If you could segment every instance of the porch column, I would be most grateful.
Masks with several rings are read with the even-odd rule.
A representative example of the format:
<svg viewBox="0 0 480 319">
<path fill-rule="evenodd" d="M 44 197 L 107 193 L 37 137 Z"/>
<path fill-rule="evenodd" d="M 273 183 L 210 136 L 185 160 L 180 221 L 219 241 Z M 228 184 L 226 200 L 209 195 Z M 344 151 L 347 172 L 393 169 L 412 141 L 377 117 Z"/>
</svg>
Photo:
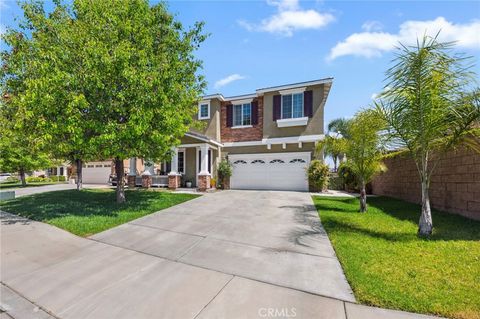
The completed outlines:
<svg viewBox="0 0 480 319">
<path fill-rule="evenodd" d="M 148 160 L 145 160 L 145 169 L 143 173 L 142 174 L 142 187 L 149 188 L 151 187 L 152 181 L 152 176 L 154 172 L 154 167 L 152 162 Z"/>
<path fill-rule="evenodd" d="M 210 189 L 210 178 L 211 176 L 209 171 L 208 170 L 208 154 L 209 146 L 208 144 L 204 144 L 200 146 L 201 161 L 200 170 L 200 171 L 198 175 L 198 187 L 200 191 L 206 191 L 209 187 Z"/>
<path fill-rule="evenodd" d="M 136 185 L 136 157 L 131 157 L 129 163 L 129 173 L 127 178 L 128 182 L 128 187 L 133 189 Z"/>
<path fill-rule="evenodd" d="M 60 176 L 60 167 L 59 166 L 57 167 L 56 176 Z"/>
<path fill-rule="evenodd" d="M 178 172 L 178 149 L 176 148 L 172 148 L 172 153 L 173 151 L 171 162 L 171 170 L 168 175 L 168 187 L 173 190 L 179 187 L 180 187 L 180 175 Z"/>
</svg>

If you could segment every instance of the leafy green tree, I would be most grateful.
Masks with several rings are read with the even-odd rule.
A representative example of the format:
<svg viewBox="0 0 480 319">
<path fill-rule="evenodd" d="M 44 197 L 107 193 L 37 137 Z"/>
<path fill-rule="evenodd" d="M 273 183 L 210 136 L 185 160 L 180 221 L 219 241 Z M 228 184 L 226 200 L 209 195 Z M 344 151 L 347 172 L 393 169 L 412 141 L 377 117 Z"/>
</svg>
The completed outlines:
<svg viewBox="0 0 480 319">
<path fill-rule="evenodd" d="M 75 0 L 72 8 L 56 3 L 52 14 L 46 15 L 40 4 L 29 3 L 24 6 L 27 18 L 27 26 L 33 30 L 32 46 L 36 51 L 30 63 L 37 71 L 28 83 L 24 98 L 29 104 L 34 115 L 42 120 L 37 128 L 58 144 L 54 151 L 66 156 L 81 158 L 114 159 L 117 177 L 117 203 L 125 202 L 123 160 L 132 157 L 138 157 L 159 160 L 170 157 L 172 148 L 188 130 L 196 110 L 196 104 L 205 85 L 203 77 L 198 74 L 202 63 L 192 55 L 206 36 L 202 32 L 202 22 L 187 30 L 168 12 L 165 3 L 160 3 L 152 6 L 145 0 L 109 0 L 101 1 Z M 54 117 L 60 110 L 64 112 L 59 123 Z"/>
<path fill-rule="evenodd" d="M 342 137 L 337 137 L 328 135 L 321 141 L 319 141 L 316 147 L 316 154 L 324 154 L 324 156 L 331 156 L 334 162 L 334 171 L 337 171 L 337 161 L 340 161 L 341 156 L 345 154 L 347 143 L 346 139 Z"/>
<path fill-rule="evenodd" d="M 30 172 L 34 170 L 46 168 L 52 165 L 49 154 L 44 152 L 42 147 L 37 142 L 33 133 L 26 134 L 25 128 L 15 128 L 14 125 L 18 125 L 16 122 L 11 122 L 5 114 L 5 110 L 3 106 L 1 109 L 0 122 L 2 126 L 2 133 L 0 136 L 0 171 L 7 172 L 18 172 L 23 187 L 26 186 L 26 173 Z"/>
<path fill-rule="evenodd" d="M 350 120 L 348 129 L 349 135 L 347 142 L 346 152 L 347 156 L 347 164 L 353 173 L 360 189 L 360 212 L 367 212 L 366 184 L 372 180 L 374 176 L 385 169 L 382 159 L 384 147 L 384 141 L 381 134 L 380 134 L 385 125 L 384 121 L 380 118 L 375 110 L 369 109 L 357 113 L 354 118 Z"/>
<path fill-rule="evenodd" d="M 28 115 L 28 111 L 22 97 L 26 89 L 25 83 L 31 75 L 31 69 L 25 66 L 27 60 L 30 55 L 28 40 L 20 33 L 9 30 L 2 38 L 7 44 L 11 44 L 14 48 L 9 52 L 2 52 L 2 66 L 0 70 L 1 99 L 0 110 L 0 127 L 2 127 L 0 138 L 0 170 L 4 172 L 18 172 L 23 186 L 26 186 L 26 181 L 25 174 L 33 170 L 45 168 L 51 166 L 50 154 L 44 150 L 41 137 L 26 119 Z"/>
<path fill-rule="evenodd" d="M 469 141 L 468 145 L 478 145 L 479 129 L 475 127 L 480 118 L 479 97 L 478 91 L 466 94 L 475 82 L 475 74 L 471 71 L 472 66 L 464 56 L 451 53 L 453 43 L 439 43 L 436 38 L 424 37 L 421 41 L 417 41 L 417 45 L 412 47 L 401 46 L 393 63 L 393 67 L 386 72 L 388 89 L 383 93 L 380 100 L 376 104 L 377 109 L 387 123 L 390 135 L 400 147 L 404 147 L 412 156 L 417 168 L 421 182 L 422 206 L 418 234 L 425 237 L 432 233 L 433 224 L 430 206 L 429 193 L 430 178 L 438 163 L 442 153 L 453 148 L 463 141 Z"/>
</svg>

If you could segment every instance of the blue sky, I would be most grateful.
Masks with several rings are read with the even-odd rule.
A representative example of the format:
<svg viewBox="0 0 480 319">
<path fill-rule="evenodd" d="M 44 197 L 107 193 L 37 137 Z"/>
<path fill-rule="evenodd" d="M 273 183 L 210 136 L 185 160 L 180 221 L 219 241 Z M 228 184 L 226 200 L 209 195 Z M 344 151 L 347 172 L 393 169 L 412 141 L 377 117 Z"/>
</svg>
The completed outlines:
<svg viewBox="0 0 480 319">
<path fill-rule="evenodd" d="M 411 43 L 425 32 L 432 35 L 442 28 L 441 39 L 458 41 L 457 50 L 473 56 L 478 62 L 480 55 L 480 1 L 332 1 L 267 0 L 269 1 L 169 1 L 169 9 L 187 26 L 199 20 L 206 21 L 206 31 L 211 34 L 196 55 L 205 62 L 203 72 L 209 84 L 205 93 L 221 93 L 227 96 L 251 93 L 258 88 L 304 81 L 327 77 L 334 77 L 334 82 L 325 110 L 326 123 L 337 117 L 349 117 L 372 101 L 372 96 L 382 90 L 385 70 L 389 67 L 394 45 L 399 41 Z M 2 29 L 8 26 L 15 26 L 14 16 L 21 16 L 21 12 L 14 1 L 0 1 L 0 21 Z M 480 69 L 477 64 L 476 71 L 480 75 Z"/>
</svg>

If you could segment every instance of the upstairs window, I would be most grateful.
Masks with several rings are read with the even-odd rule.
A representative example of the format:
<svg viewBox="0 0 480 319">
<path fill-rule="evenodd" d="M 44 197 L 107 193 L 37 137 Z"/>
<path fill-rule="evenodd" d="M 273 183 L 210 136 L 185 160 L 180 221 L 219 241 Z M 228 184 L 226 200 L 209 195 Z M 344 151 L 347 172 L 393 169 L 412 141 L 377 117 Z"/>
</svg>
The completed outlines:
<svg viewBox="0 0 480 319">
<path fill-rule="evenodd" d="M 209 119 L 210 117 L 210 104 L 208 103 L 200 103 L 199 106 L 199 112 L 198 117 L 200 120 L 205 119 Z"/>
<path fill-rule="evenodd" d="M 243 104 L 233 105 L 233 126 L 247 126 L 251 125 L 251 103 L 247 103 Z"/>
<path fill-rule="evenodd" d="M 282 109 L 281 113 L 282 115 L 282 119 L 299 118 L 304 116 L 303 112 L 304 108 L 304 93 L 295 93 L 291 94 L 282 95 L 282 101 L 281 105 Z"/>
</svg>

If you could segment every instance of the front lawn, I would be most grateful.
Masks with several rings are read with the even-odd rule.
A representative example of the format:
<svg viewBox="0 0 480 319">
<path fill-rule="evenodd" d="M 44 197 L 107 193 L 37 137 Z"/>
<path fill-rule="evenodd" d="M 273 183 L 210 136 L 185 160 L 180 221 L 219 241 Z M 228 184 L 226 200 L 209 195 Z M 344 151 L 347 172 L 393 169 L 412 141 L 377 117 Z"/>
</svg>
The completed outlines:
<svg viewBox="0 0 480 319">
<path fill-rule="evenodd" d="M 33 187 L 50 185 L 57 184 L 66 184 L 65 180 L 61 182 L 28 182 L 26 186 L 22 186 L 21 182 L 9 183 L 10 182 L 0 183 L 0 190 L 15 188 L 20 188 Z"/>
<path fill-rule="evenodd" d="M 357 300 L 365 304 L 414 312 L 435 314 L 455 318 L 480 318 L 480 222 L 467 219 L 456 215 L 433 211 L 434 234 L 428 239 L 420 239 L 416 235 L 421 206 L 386 197 L 368 198 L 369 211 L 364 214 L 358 213 L 359 204 L 357 198 L 330 198 L 314 196 L 313 198 L 323 224 L 333 245 Z"/>
<path fill-rule="evenodd" d="M 85 189 L 81 191 L 72 190 L 49 192 L 22 197 L 1 203 L 1 210 L 20 215 L 35 220 L 44 222 L 66 230 L 74 234 L 85 237 L 119 225 L 149 214 L 181 203 L 199 196 L 198 195 L 173 193 L 160 191 L 148 191 L 142 190 L 126 191 L 127 202 L 123 204 L 116 204 L 115 199 L 115 191 L 110 189 Z"/>
</svg>

